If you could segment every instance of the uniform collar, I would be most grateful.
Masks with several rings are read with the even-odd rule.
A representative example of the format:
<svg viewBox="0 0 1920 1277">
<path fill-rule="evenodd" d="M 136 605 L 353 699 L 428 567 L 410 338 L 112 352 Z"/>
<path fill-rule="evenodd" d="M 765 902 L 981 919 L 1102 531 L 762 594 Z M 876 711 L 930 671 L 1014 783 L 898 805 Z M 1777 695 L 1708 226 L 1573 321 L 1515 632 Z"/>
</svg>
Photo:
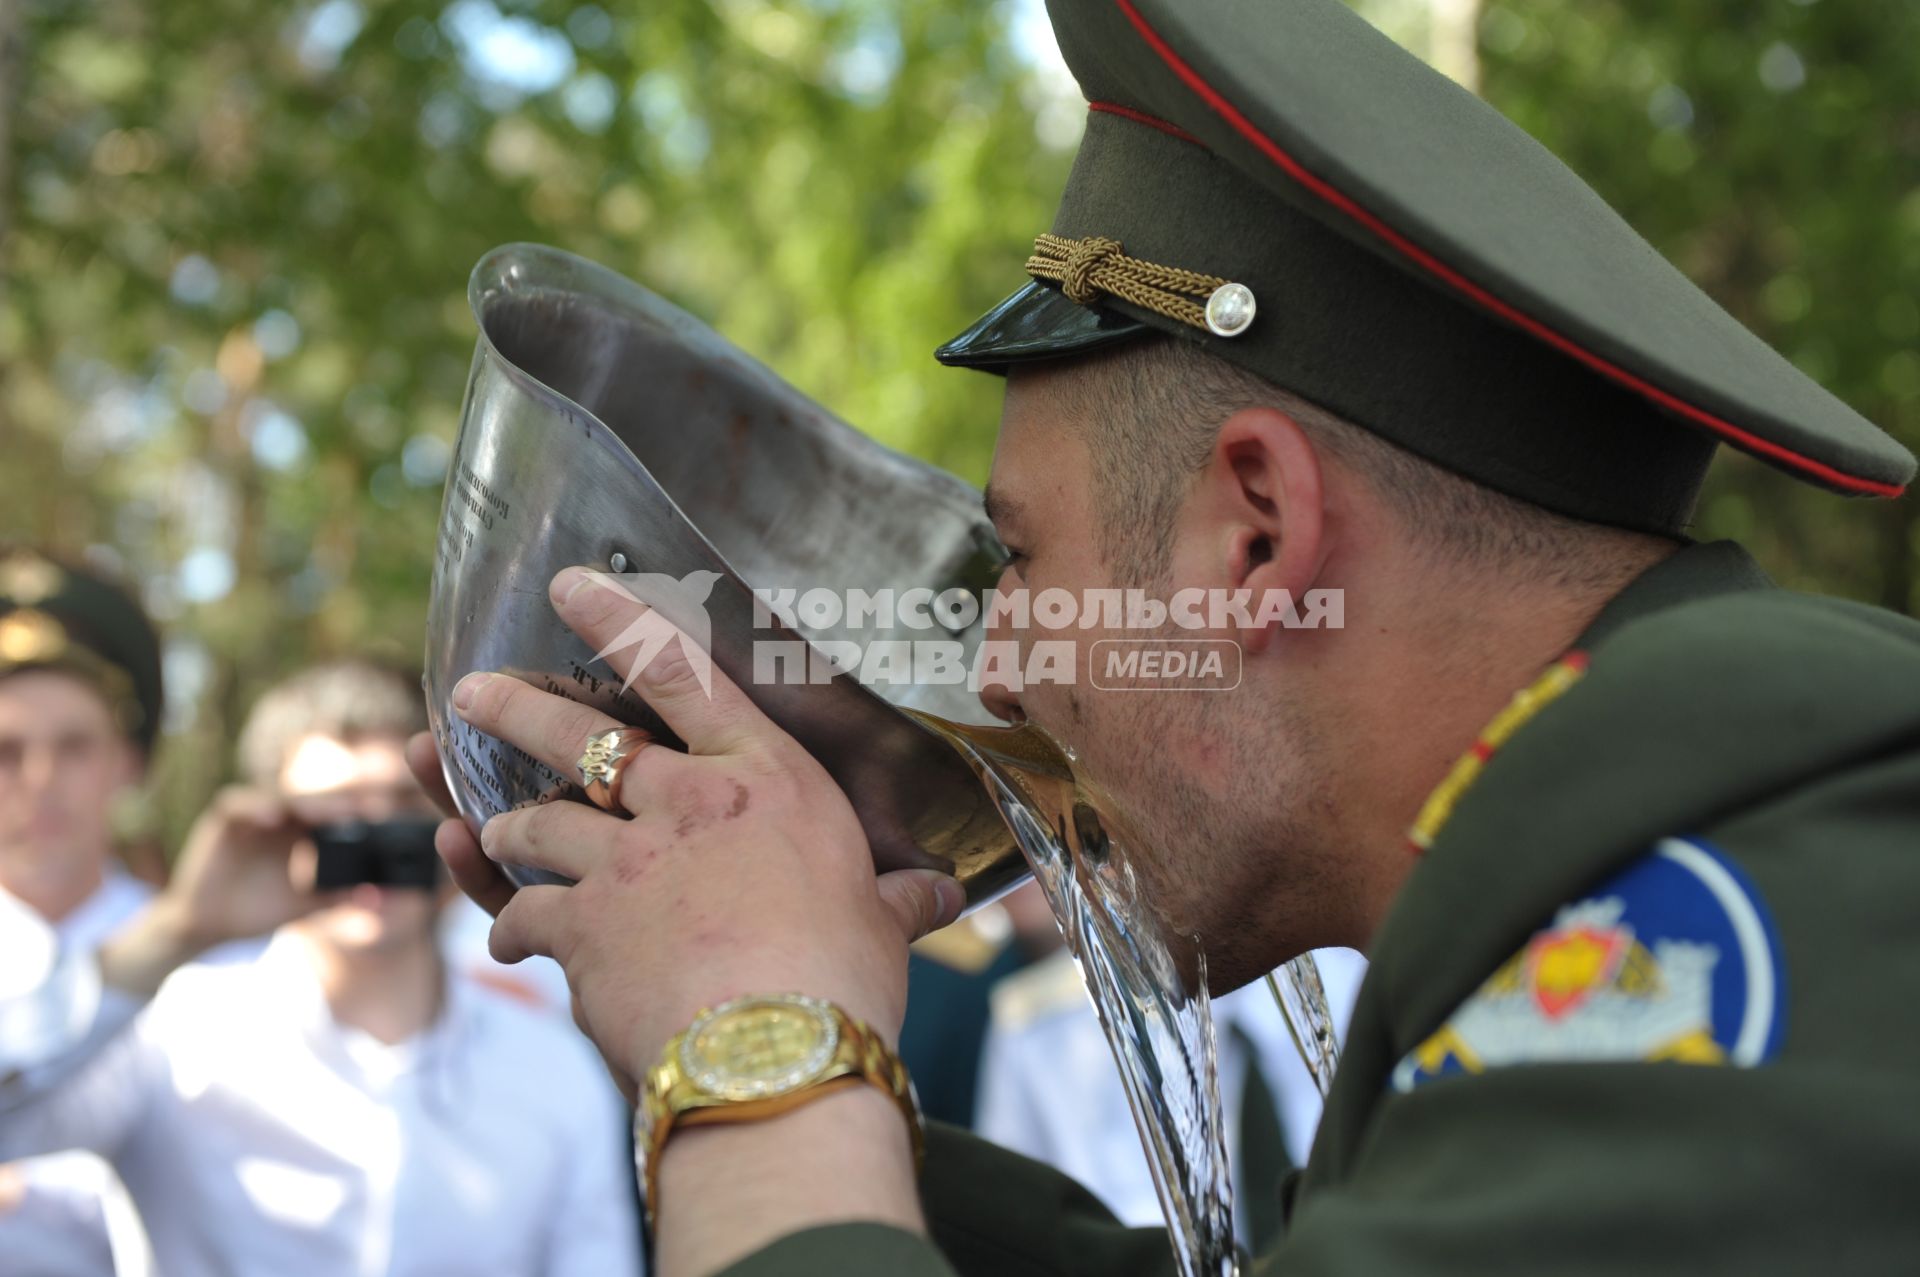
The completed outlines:
<svg viewBox="0 0 1920 1277">
<path fill-rule="evenodd" d="M 94 949 L 154 894 L 152 888 L 115 865 L 109 864 L 104 870 L 102 882 L 88 898 L 54 926 L 64 946 L 71 949 Z"/>
<path fill-rule="evenodd" d="M 1721 594 L 1773 587 L 1773 582 L 1744 548 L 1731 541 L 1690 544 L 1639 575 L 1603 607 L 1574 643 L 1575 649 L 1589 651 L 1630 623 L 1678 605 Z"/>
</svg>

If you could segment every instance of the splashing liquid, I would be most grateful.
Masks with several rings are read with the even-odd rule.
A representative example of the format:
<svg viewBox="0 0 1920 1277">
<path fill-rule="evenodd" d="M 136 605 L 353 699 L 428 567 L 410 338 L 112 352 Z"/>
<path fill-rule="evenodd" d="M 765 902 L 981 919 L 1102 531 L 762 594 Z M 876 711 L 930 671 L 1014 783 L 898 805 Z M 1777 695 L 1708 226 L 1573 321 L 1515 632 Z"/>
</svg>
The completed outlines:
<svg viewBox="0 0 1920 1277">
<path fill-rule="evenodd" d="M 1034 724 L 1002 729 L 959 724 L 910 710 L 906 711 L 958 750 L 976 771 L 1028 860 L 1090 989 L 1146 1151 L 1182 1277 L 1233 1277 L 1241 1270 L 1232 1227 L 1232 1196 L 1203 949 L 1197 937 L 1176 933 L 1144 898 L 1116 824 L 1118 808 L 1076 767 L 1074 757 Z M 1273 990 L 1300 1051 L 1324 1096 L 1336 1059 L 1332 1020 L 1311 954 L 1288 962 Z"/>
</svg>

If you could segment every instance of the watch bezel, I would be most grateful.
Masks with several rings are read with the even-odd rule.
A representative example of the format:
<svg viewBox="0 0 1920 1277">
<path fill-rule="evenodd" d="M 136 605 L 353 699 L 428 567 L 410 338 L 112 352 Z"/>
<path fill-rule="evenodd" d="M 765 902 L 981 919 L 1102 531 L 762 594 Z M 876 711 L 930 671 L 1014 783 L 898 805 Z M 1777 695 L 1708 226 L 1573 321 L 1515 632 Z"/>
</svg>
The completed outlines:
<svg viewBox="0 0 1920 1277">
<path fill-rule="evenodd" d="M 750 995 L 732 999 L 702 1012 L 688 1028 L 678 1047 L 678 1063 L 683 1074 L 700 1093 L 731 1101 L 762 1099 L 787 1094 L 817 1078 L 832 1062 L 839 1047 L 840 1029 L 830 1001 L 791 993 L 787 995 Z M 702 1034 L 716 1022 L 728 1016 L 759 1008 L 800 1008 L 809 1014 L 819 1029 L 818 1037 L 803 1057 L 781 1073 L 770 1077 L 745 1079 L 727 1072 L 722 1066 L 702 1066 L 694 1054 Z"/>
</svg>

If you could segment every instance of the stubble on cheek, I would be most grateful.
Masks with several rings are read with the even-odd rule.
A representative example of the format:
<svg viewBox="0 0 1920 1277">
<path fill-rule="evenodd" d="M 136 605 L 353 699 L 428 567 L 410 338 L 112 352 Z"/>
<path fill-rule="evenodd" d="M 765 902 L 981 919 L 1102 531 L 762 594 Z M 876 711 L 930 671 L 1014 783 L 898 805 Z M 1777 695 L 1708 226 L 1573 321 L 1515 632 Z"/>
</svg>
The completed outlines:
<svg viewBox="0 0 1920 1277">
<path fill-rule="evenodd" d="M 1076 683 L 1030 689 L 1023 700 L 1030 716 L 1072 751 L 1078 772 L 1090 785 L 1110 836 L 1123 847 L 1148 905 L 1171 934 L 1192 936 L 1220 928 L 1223 913 L 1239 912 L 1230 897 L 1246 870 L 1235 859 L 1242 851 L 1235 827 L 1245 822 L 1244 750 L 1235 747 L 1234 727 L 1197 693 L 1154 689 L 1113 690 Z"/>
<path fill-rule="evenodd" d="M 1149 703 L 1156 697 L 1098 691 L 1082 695 L 1067 691 L 1060 708 L 1072 725 L 1068 737 L 1110 836 L 1122 847 L 1148 904 L 1172 933 L 1193 934 L 1196 917 L 1192 899 L 1195 888 L 1204 888 L 1204 870 L 1195 881 L 1194 845 L 1196 812 L 1206 806 L 1206 796 L 1194 786 L 1167 749 L 1167 726 Z"/>
<path fill-rule="evenodd" d="M 1210 976 L 1237 984 L 1254 977 L 1276 943 L 1284 941 L 1290 914 L 1320 897 L 1326 868 L 1305 853 L 1309 842 L 1295 791 L 1311 773 L 1312 742 L 1280 707 L 1248 716 L 1249 707 L 1198 699 L 1198 692 L 1127 697 L 1125 730 L 1104 733 L 1101 759 L 1111 770 L 1112 784 L 1137 828 L 1136 871 L 1169 929 L 1199 938 L 1209 957 Z"/>
</svg>

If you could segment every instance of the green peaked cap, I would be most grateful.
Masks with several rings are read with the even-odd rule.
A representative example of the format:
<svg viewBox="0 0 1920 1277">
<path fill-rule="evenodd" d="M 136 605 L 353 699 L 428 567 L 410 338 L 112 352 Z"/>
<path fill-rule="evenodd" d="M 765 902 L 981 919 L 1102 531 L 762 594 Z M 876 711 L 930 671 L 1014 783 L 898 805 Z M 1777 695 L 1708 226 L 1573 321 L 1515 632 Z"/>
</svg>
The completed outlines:
<svg viewBox="0 0 1920 1277">
<path fill-rule="evenodd" d="M 1017 363 L 1081 355 L 1162 331 L 1189 340 L 1440 465 L 1506 493 L 1581 519 L 1670 534 L 1684 529 L 1715 446 L 1723 440 L 1808 481 L 1852 495 L 1898 496 L 1916 470 L 1912 455 L 1746 329 L 1654 250 L 1579 177 L 1506 117 L 1396 45 L 1337 0 L 1048 0 L 1057 39 L 1092 108 L 1052 231 L 1061 238 L 1116 240 L 1124 257 L 1243 286 L 1253 299 L 1218 330 L 1103 291 L 1082 261 L 1081 304 L 1051 278 L 1028 283 L 936 353 L 943 363 L 1003 372 Z"/>
</svg>

